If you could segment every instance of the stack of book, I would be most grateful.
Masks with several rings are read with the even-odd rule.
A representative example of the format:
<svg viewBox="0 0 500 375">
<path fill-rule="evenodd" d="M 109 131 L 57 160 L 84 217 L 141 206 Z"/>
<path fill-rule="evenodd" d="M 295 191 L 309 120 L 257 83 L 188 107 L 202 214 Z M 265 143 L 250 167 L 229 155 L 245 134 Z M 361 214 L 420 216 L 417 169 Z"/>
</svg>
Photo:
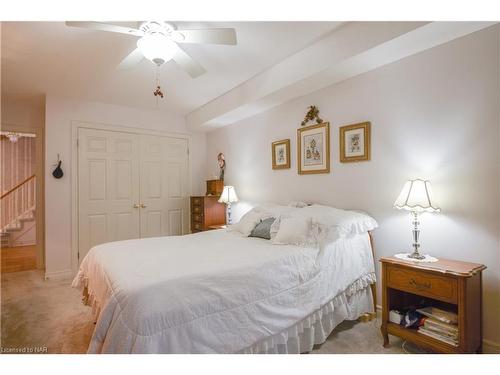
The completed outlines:
<svg viewBox="0 0 500 375">
<path fill-rule="evenodd" d="M 425 307 L 416 311 L 425 316 L 421 325 L 418 329 L 418 332 L 444 342 L 453 346 L 458 346 L 459 341 L 458 318 L 456 313 L 447 311 L 434 307 Z"/>
</svg>

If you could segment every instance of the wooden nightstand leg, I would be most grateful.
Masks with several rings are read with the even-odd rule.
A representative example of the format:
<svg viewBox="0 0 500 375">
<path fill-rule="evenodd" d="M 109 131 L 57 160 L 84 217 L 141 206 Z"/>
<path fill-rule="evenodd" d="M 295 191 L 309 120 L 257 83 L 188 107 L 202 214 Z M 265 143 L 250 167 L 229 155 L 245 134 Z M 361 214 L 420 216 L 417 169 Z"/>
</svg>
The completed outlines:
<svg viewBox="0 0 500 375">
<path fill-rule="evenodd" d="M 389 347 L 389 338 L 387 330 L 385 325 L 382 325 L 380 329 L 383 337 L 383 347 L 385 348 Z"/>
</svg>

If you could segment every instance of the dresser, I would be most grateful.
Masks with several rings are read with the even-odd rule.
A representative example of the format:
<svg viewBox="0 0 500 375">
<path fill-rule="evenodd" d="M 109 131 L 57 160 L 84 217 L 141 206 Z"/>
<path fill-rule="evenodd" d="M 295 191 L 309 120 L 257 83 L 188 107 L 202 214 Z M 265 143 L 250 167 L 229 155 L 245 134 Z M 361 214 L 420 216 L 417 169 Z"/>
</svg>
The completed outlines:
<svg viewBox="0 0 500 375">
<path fill-rule="evenodd" d="M 213 229 L 208 227 L 214 227 L 226 224 L 226 208 L 224 204 L 218 202 L 219 196 L 214 196 L 192 196 L 190 199 L 191 231 L 193 233 Z"/>
<path fill-rule="evenodd" d="M 482 353 L 482 272 L 486 267 L 480 264 L 444 259 L 440 259 L 436 262 L 420 263 L 402 260 L 394 257 L 380 258 L 382 265 L 382 321 L 381 330 L 384 341 L 384 348 L 389 345 L 389 334 L 394 335 L 436 352 L 445 353 Z M 414 329 L 405 328 L 389 321 L 389 312 L 393 309 L 402 309 L 409 306 L 416 306 L 422 303 L 458 313 L 458 329 L 459 333 L 458 346 L 454 346 L 420 333 Z"/>
</svg>

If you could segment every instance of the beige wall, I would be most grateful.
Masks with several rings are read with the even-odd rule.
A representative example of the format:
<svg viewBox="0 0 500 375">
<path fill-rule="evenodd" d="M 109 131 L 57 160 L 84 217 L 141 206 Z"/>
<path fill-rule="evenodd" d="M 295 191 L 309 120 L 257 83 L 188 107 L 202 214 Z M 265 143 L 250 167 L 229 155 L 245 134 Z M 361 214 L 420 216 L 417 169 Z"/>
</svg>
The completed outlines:
<svg viewBox="0 0 500 375">
<path fill-rule="evenodd" d="M 227 162 L 226 182 L 235 186 L 242 203 L 234 206 L 235 220 L 254 203 L 266 201 L 286 202 L 293 200 L 322 203 L 344 208 L 365 209 L 376 218 L 380 226 L 374 233 L 376 258 L 409 250 L 411 241 L 410 219 L 407 213 L 392 209 L 392 205 L 407 178 L 421 177 L 430 179 L 442 210 L 442 214 L 424 214 L 421 219 L 422 229 L 421 239 L 423 251 L 435 256 L 483 263 L 489 267 L 484 274 L 484 335 L 487 340 L 500 344 L 500 261 L 499 230 L 500 226 L 499 161 L 500 133 L 499 116 L 499 27 L 492 27 L 345 81 L 288 103 L 262 114 L 210 133 L 207 139 L 207 160 L 212 161 L 219 150 L 225 153 Z M 322 175 L 297 175 L 296 130 L 310 104 L 319 105 L 321 118 L 331 121 L 331 173 Z M 372 126 L 372 161 L 341 164 L 339 160 L 338 126 L 371 120 Z M 291 169 L 272 171 L 271 166 L 271 141 L 291 138 Z M 211 161 L 208 168 L 210 172 L 218 168 Z"/>
<path fill-rule="evenodd" d="M 16 126 L 17 127 L 43 128 L 45 123 L 45 95 L 12 94 L 6 93 L 2 93 L 1 98 L 1 121 L 2 125 Z"/>
</svg>

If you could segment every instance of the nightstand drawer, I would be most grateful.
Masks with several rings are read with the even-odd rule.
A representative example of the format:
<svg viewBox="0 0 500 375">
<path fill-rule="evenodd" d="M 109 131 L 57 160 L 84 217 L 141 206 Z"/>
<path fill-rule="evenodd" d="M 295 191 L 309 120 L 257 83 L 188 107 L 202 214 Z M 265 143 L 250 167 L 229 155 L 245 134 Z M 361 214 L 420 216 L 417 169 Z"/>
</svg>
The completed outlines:
<svg viewBox="0 0 500 375">
<path fill-rule="evenodd" d="M 201 223 L 196 222 L 192 222 L 191 229 L 193 231 L 199 231 L 203 230 L 203 224 Z"/>
<path fill-rule="evenodd" d="M 191 208 L 192 215 L 193 214 L 201 214 L 203 212 L 203 208 L 202 206 L 194 205 Z"/>
<path fill-rule="evenodd" d="M 203 205 L 203 198 L 201 197 L 192 197 L 191 199 L 191 203 L 194 207 L 194 205 L 201 206 Z"/>
<path fill-rule="evenodd" d="M 192 217 L 193 222 L 202 223 L 203 221 L 203 214 L 198 214 L 194 213 L 193 212 Z"/>
<path fill-rule="evenodd" d="M 452 277 L 447 277 L 435 275 L 431 273 L 411 270 L 393 266 L 387 266 L 387 286 L 404 291 L 451 303 L 457 303 L 458 297 L 458 291 L 457 280 Z"/>
</svg>

